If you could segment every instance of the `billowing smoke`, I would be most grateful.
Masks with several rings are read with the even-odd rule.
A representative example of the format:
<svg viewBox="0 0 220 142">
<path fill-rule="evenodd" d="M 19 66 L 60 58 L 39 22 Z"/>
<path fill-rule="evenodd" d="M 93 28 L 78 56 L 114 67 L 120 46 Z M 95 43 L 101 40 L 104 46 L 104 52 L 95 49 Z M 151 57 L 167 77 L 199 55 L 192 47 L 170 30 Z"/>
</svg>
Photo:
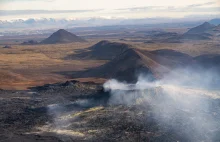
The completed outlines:
<svg viewBox="0 0 220 142">
<path fill-rule="evenodd" d="M 220 113 L 219 101 L 220 95 L 219 91 L 216 89 L 219 84 L 218 75 L 215 71 L 205 71 L 189 69 L 179 69 L 174 71 L 169 74 L 165 75 L 163 79 L 152 82 L 148 80 L 148 78 L 143 75 L 140 75 L 136 84 L 131 84 L 115 80 L 111 80 L 107 81 L 104 85 L 105 90 L 111 92 L 111 97 L 109 101 L 109 105 L 119 105 L 136 106 L 140 106 L 146 111 L 153 112 L 153 117 L 161 127 L 161 129 L 165 129 L 169 131 L 175 132 L 179 137 L 178 138 L 185 141 L 219 141 L 220 139 L 218 135 L 220 131 L 220 123 L 219 119 Z"/>
</svg>

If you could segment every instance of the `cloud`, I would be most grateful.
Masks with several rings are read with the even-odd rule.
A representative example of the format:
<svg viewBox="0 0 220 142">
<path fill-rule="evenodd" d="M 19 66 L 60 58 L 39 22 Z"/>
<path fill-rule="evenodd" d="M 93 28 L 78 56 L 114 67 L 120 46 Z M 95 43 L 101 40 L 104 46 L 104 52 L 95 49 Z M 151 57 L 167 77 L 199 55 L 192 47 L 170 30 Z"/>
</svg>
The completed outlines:
<svg viewBox="0 0 220 142">
<path fill-rule="evenodd" d="M 194 4 L 186 6 L 189 8 L 192 8 L 206 6 L 216 4 L 216 2 L 208 2 L 206 3 Z"/>
<path fill-rule="evenodd" d="M 119 13 L 120 11 L 127 12 L 136 12 L 134 11 L 143 12 L 203 12 L 201 13 L 208 12 L 220 12 L 220 6 L 216 5 L 216 3 L 214 2 L 210 2 L 206 3 L 203 3 L 190 5 L 178 7 L 176 6 L 155 6 L 139 7 L 124 8 L 122 9 L 116 9 Z M 210 7 L 207 7 L 208 6 Z"/>
<path fill-rule="evenodd" d="M 145 0 L 127 1 L 123 0 L 119 1 L 117 0 L 113 0 L 108 3 L 102 0 L 79 0 L 81 1 L 73 0 L 0 0 L 2 2 L 7 2 L 3 4 L 0 2 L 0 19 L 30 18 L 33 14 L 34 17 L 48 18 L 49 17 L 56 18 L 54 17 L 71 18 L 83 18 L 100 17 L 98 16 L 107 17 L 114 17 L 133 18 L 158 17 L 184 17 L 190 15 L 215 15 L 220 14 L 220 6 L 218 2 L 214 2 L 209 0 L 196 0 L 192 2 L 191 0 L 186 0 L 178 2 L 174 0 L 167 0 L 167 2 L 158 0 L 151 1 L 149 0 Z"/>
<path fill-rule="evenodd" d="M 142 10 L 153 10 L 151 9 L 158 7 L 156 6 L 150 6 L 146 7 L 134 7 L 128 8 L 116 9 L 117 10 L 127 10 L 131 11 Z"/>
<path fill-rule="evenodd" d="M 77 13 L 92 12 L 97 12 L 102 10 L 100 9 L 96 9 L 98 10 L 0 10 L 0 16 L 4 16 L 19 15 L 25 15 L 40 14 L 57 14 L 61 13 L 59 14 L 64 13 Z"/>
<path fill-rule="evenodd" d="M 51 2 L 56 1 L 54 0 L 1 0 L 0 3 L 4 3 L 13 2 L 26 2 L 24 1 L 28 2 L 33 1 L 38 1 Z"/>
</svg>

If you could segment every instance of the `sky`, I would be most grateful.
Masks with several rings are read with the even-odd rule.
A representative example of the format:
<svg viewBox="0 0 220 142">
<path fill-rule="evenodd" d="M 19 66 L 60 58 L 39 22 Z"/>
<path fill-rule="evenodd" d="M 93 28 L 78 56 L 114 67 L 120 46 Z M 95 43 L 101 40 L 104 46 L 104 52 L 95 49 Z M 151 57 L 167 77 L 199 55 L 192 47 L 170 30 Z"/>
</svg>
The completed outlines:
<svg viewBox="0 0 220 142">
<path fill-rule="evenodd" d="M 0 20 L 20 19 L 37 18 L 65 18 L 72 19 L 95 18 L 127 18 L 125 19 L 133 18 L 131 19 L 140 18 L 165 17 L 177 18 L 181 18 L 189 16 L 199 16 L 220 15 L 220 0 L 107 0 L 46 0 L 0 0 Z"/>
</svg>

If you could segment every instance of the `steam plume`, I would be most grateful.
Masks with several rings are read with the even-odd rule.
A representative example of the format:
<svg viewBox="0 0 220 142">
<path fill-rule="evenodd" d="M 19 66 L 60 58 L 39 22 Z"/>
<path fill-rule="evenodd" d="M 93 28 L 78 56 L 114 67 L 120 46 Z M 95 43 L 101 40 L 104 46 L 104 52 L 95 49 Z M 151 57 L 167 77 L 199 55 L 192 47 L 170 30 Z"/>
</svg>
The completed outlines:
<svg viewBox="0 0 220 142">
<path fill-rule="evenodd" d="M 151 105 L 151 111 L 153 111 L 154 117 L 158 123 L 165 127 L 169 127 L 173 131 L 174 131 L 188 141 L 216 141 L 219 130 L 220 125 L 218 118 L 220 114 L 219 109 L 219 105 L 214 105 L 220 97 L 219 91 L 215 90 L 218 85 L 217 78 L 217 73 L 213 71 L 201 71 L 190 69 L 178 69 L 167 75 L 162 79 L 157 81 L 151 82 L 146 78 L 142 75 L 140 75 L 136 84 L 131 84 L 120 82 L 114 79 L 107 81 L 104 85 L 105 91 L 110 91 L 111 95 L 109 102 L 110 105 L 125 105 L 129 106 L 134 105 L 143 106 L 143 109 L 149 109 L 148 106 Z"/>
</svg>

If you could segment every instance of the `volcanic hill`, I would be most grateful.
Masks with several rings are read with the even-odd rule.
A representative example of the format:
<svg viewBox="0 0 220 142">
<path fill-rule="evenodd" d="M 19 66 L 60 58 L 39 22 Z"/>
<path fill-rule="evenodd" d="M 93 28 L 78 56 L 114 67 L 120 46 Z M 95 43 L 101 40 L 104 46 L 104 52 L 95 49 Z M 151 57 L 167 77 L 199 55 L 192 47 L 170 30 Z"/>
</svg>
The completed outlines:
<svg viewBox="0 0 220 142">
<path fill-rule="evenodd" d="M 98 78 L 109 79 L 113 78 L 122 81 L 131 82 L 135 82 L 140 74 L 142 73 L 146 74 L 153 80 L 162 78 L 165 75 L 170 72 L 175 72 L 175 69 L 180 69 L 189 68 L 201 66 L 202 67 L 206 65 L 199 65 L 201 64 L 210 63 L 211 67 L 215 66 L 219 66 L 218 61 L 219 54 L 210 58 L 206 56 L 197 57 L 193 57 L 187 54 L 177 51 L 169 49 L 163 49 L 151 51 L 146 50 L 142 49 L 138 49 L 130 45 L 122 43 L 105 41 L 101 41 L 93 46 L 88 48 L 88 50 L 80 51 L 80 53 L 71 55 L 71 59 L 91 59 L 110 60 L 110 61 L 98 67 L 81 71 L 77 71 L 73 72 L 69 71 L 65 72 L 61 72 L 61 74 L 66 75 L 72 78 L 78 79 L 87 78 Z"/>
<path fill-rule="evenodd" d="M 42 41 L 41 40 L 41 44 L 51 44 L 64 43 L 79 42 L 83 42 L 87 41 L 83 39 L 63 29 L 61 29 L 59 30 L 51 35 L 51 36 L 46 39 Z"/>
<path fill-rule="evenodd" d="M 77 72 L 69 75 L 74 78 L 85 78 L 89 77 L 104 78 L 109 79 L 113 78 L 117 79 L 121 81 L 134 82 L 136 81 L 138 76 L 142 73 L 147 74 L 149 78 L 153 80 L 161 78 L 164 74 L 168 73 L 171 69 L 176 68 L 185 64 L 186 64 L 187 61 L 191 61 L 192 59 L 193 58 L 185 54 L 175 51 L 173 51 L 169 52 L 168 50 L 154 51 L 151 52 L 149 51 L 139 49 L 129 48 L 129 49 L 125 51 L 116 57 L 114 59 L 103 65 L 95 68 L 80 72 Z M 163 52 L 167 54 L 166 55 L 161 53 Z M 176 58 L 181 57 L 178 59 Z"/>
<path fill-rule="evenodd" d="M 80 52 L 77 54 L 73 54 L 66 57 L 64 58 L 67 59 L 83 59 L 90 60 L 88 59 L 105 60 L 109 60 L 113 59 L 117 56 L 121 54 L 125 51 L 132 47 L 132 46 L 128 44 L 115 42 L 111 42 L 106 40 L 103 40 L 92 46 L 87 49 L 89 50 Z"/>
<path fill-rule="evenodd" d="M 203 33 L 215 27 L 215 25 L 213 25 L 207 22 L 203 23 L 203 24 L 196 27 L 192 28 L 187 32 L 184 34 L 198 34 Z"/>
<path fill-rule="evenodd" d="M 211 40 L 214 36 L 218 35 L 219 31 L 219 30 L 218 26 L 213 25 L 207 22 L 203 23 L 203 24 L 196 27 L 192 28 L 185 33 L 179 36 L 169 38 L 164 41 L 171 42 L 182 42 L 190 40 Z"/>
</svg>

